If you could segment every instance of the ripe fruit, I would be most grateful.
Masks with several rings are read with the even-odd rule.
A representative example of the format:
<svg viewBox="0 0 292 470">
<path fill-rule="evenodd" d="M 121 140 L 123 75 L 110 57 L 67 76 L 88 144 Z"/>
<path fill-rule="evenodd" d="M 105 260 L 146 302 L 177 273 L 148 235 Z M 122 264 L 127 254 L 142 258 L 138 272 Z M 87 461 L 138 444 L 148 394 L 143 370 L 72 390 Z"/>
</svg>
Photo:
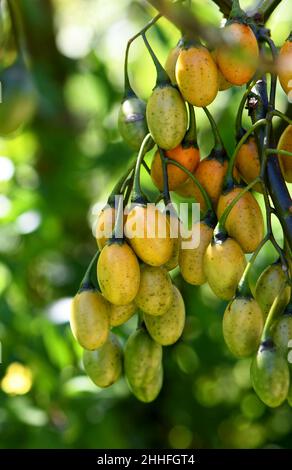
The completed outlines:
<svg viewBox="0 0 292 470">
<path fill-rule="evenodd" d="M 251 183 L 254 179 L 258 177 L 260 173 L 260 161 L 258 153 L 257 145 L 254 137 L 250 136 L 246 142 L 242 145 L 237 154 L 235 163 L 238 170 L 242 178 L 247 184 Z M 258 182 L 252 189 L 262 193 L 261 185 Z"/>
<path fill-rule="evenodd" d="M 203 46 L 198 44 L 199 45 L 192 45 L 184 46 L 181 50 L 176 63 L 175 75 L 178 86 L 185 100 L 195 106 L 204 107 L 210 104 L 215 98 L 218 92 L 218 76 L 217 67 L 208 49 Z"/>
<path fill-rule="evenodd" d="M 235 297 L 228 305 L 225 311 L 223 319 L 223 333 L 226 344 L 232 353 L 237 357 L 248 357 L 257 351 L 259 344 L 264 324 L 263 323 L 263 316 L 260 307 L 254 298 L 250 297 Z"/>
<path fill-rule="evenodd" d="M 170 50 L 166 60 L 164 68 L 168 75 L 171 81 L 172 85 L 176 85 L 175 69 L 177 60 L 181 50 L 182 44 L 182 40 L 180 39 L 178 43 L 175 47 Z"/>
<path fill-rule="evenodd" d="M 279 261 L 267 267 L 261 274 L 257 281 L 255 291 L 255 297 L 260 306 L 265 317 L 267 316 L 272 305 L 275 299 L 280 292 L 287 280 L 285 273 L 282 268 L 281 264 Z M 281 295 L 281 299 L 279 305 L 279 311 L 284 310 L 289 301 L 291 293 L 291 288 L 287 285 Z"/>
<path fill-rule="evenodd" d="M 192 232 L 195 233 L 197 229 L 200 234 L 200 239 L 198 247 L 186 249 L 182 246 L 179 253 L 179 265 L 182 276 L 187 283 L 194 285 L 203 285 L 206 281 L 206 276 L 203 267 L 203 262 L 205 253 L 207 248 L 211 241 L 214 229 L 213 224 L 209 224 L 207 221 L 203 220 L 194 224 Z M 182 242 L 191 240 L 192 234 L 186 238 L 182 238 Z"/>
<path fill-rule="evenodd" d="M 120 378 L 122 371 L 122 348 L 116 336 L 112 333 L 110 333 L 108 339 L 100 348 L 93 351 L 84 351 L 83 356 L 83 362 L 85 370 L 90 379 L 98 386 L 102 388 L 108 387 L 114 383 Z"/>
<path fill-rule="evenodd" d="M 280 83 L 287 96 L 292 90 L 292 40 L 291 34 L 287 41 L 283 45 L 280 51 L 278 59 L 278 75 Z"/>
<path fill-rule="evenodd" d="M 136 307 L 133 301 L 131 303 L 124 305 L 119 305 L 121 306 L 110 304 L 109 307 L 109 318 L 110 326 L 114 327 L 119 326 L 123 324 L 129 320 L 135 313 L 136 311 Z"/>
<path fill-rule="evenodd" d="M 199 150 L 193 146 L 185 147 L 181 144 L 179 146 L 173 149 L 166 152 L 166 156 L 171 159 L 178 162 L 191 172 L 193 172 L 197 166 L 199 162 L 200 158 Z M 188 176 L 183 170 L 174 165 L 168 164 L 167 167 L 168 180 L 169 190 L 174 190 L 180 185 L 187 180 Z M 159 190 L 163 190 L 163 172 L 161 160 L 160 155 L 158 150 L 154 156 L 151 167 L 151 175 L 153 182 Z"/>
<path fill-rule="evenodd" d="M 211 53 L 212 56 L 217 66 L 218 78 L 218 85 L 219 91 L 224 91 L 232 87 L 232 84 L 226 80 L 219 67 L 218 68 L 217 54 L 217 50 L 213 50 Z"/>
<path fill-rule="evenodd" d="M 266 342 L 261 345 L 257 353 L 253 359 L 251 367 L 251 376 L 252 384 L 259 398 L 269 407 L 276 407 L 282 404 L 287 397 L 290 379 L 287 359 L 282 357 L 271 342 Z"/>
<path fill-rule="evenodd" d="M 125 346 L 124 359 L 124 363 L 125 373 L 130 387 L 133 393 L 140 401 L 148 403 L 154 400 L 159 393 L 162 385 L 163 376 L 162 359 L 162 346 L 157 343 L 151 338 L 146 330 L 142 328 L 131 334 Z"/>
<path fill-rule="evenodd" d="M 139 258 L 146 263 L 152 266 L 160 266 L 166 263 L 172 255 L 173 247 L 173 240 L 170 236 L 170 227 L 166 215 L 159 211 L 159 209 L 153 204 L 147 204 L 147 206 L 137 204 L 129 212 L 125 226 L 125 234 L 129 240 L 131 246 Z"/>
<path fill-rule="evenodd" d="M 292 339 L 292 304 L 290 303 L 286 308 L 284 312 L 276 321 L 273 327 L 272 334 L 273 340 L 276 346 L 283 354 L 287 354 L 288 350 L 288 344 Z"/>
<path fill-rule="evenodd" d="M 114 229 L 116 212 L 114 207 L 106 206 L 100 213 L 97 220 L 96 229 L 96 239 L 99 250 L 101 250 L 106 244 L 109 238 L 111 237 L 113 229 Z"/>
<path fill-rule="evenodd" d="M 224 34 L 228 44 L 219 47 L 217 51 L 217 61 L 220 69 L 227 81 L 235 85 L 242 85 L 248 82 L 252 78 L 256 71 L 259 54 L 259 49 L 257 40 L 251 28 L 247 25 L 233 21 L 224 28 Z"/>
<path fill-rule="evenodd" d="M 216 235 L 212 240 L 207 249 L 204 256 L 204 271 L 208 282 L 215 295 L 224 300 L 229 300 L 234 296 L 239 281 L 244 271 L 246 264 L 244 254 L 239 244 L 233 239 L 229 237 L 221 239 Z"/>
<path fill-rule="evenodd" d="M 148 129 L 146 119 L 146 103 L 142 100 L 137 97 L 133 92 L 131 95 L 126 97 L 122 102 L 120 107 L 118 119 L 118 123 L 119 131 L 122 137 L 129 146 L 135 150 L 139 150 L 140 147 L 144 139 L 148 132 Z"/>
<path fill-rule="evenodd" d="M 259 205 L 253 195 L 249 192 L 246 192 L 239 200 L 231 210 L 227 218 L 225 226 L 228 234 L 238 242 L 245 253 L 250 253 L 254 251 L 263 238 L 264 232 L 264 223 L 262 213 Z M 242 190 L 242 187 L 238 186 L 233 186 L 232 188 L 222 193 L 219 199 L 217 209 L 217 215 L 219 220 L 225 209 Z"/>
<path fill-rule="evenodd" d="M 148 331 L 150 335 L 155 341 L 163 346 L 174 344 L 181 336 L 185 325 L 185 308 L 183 299 L 178 289 L 174 286 L 172 286 L 172 301 L 169 309 L 163 315 L 155 316 L 144 313 L 144 320 Z"/>
<path fill-rule="evenodd" d="M 102 346 L 107 340 L 109 332 L 109 305 L 108 303 L 101 293 L 96 290 L 82 290 L 76 294 L 72 302 L 71 308 L 70 323 L 71 329 L 74 336 L 80 345 L 84 348 L 90 350 L 94 350 Z"/>
<path fill-rule="evenodd" d="M 185 134 L 187 127 L 187 113 L 185 104 L 178 90 L 170 84 L 162 84 L 155 87 L 147 103 L 146 113 L 149 130 L 156 144 L 163 149 L 168 150 L 175 148 L 181 143 Z"/>
<path fill-rule="evenodd" d="M 106 299 L 115 305 L 126 305 L 133 301 L 138 291 L 140 280 L 140 270 L 138 261 L 133 251 L 128 244 L 122 241 L 123 242 L 114 242 L 105 246 L 102 250 L 98 259 L 97 268 L 98 281 L 102 292 Z"/>
<path fill-rule="evenodd" d="M 140 286 L 135 300 L 136 304 L 142 311 L 152 315 L 163 315 L 168 311 L 171 305 L 173 293 L 172 288 L 171 279 L 165 267 L 153 267 L 142 264 L 141 269 Z"/>
<path fill-rule="evenodd" d="M 279 150 L 284 150 L 290 152 L 292 152 L 292 125 L 288 125 L 283 132 L 279 140 L 277 148 Z M 292 183 L 292 158 L 291 156 L 281 155 L 279 153 L 279 159 L 282 172 L 284 177 L 287 182 Z M 291 90 L 292 88 L 292 83 L 291 85 Z"/>
</svg>

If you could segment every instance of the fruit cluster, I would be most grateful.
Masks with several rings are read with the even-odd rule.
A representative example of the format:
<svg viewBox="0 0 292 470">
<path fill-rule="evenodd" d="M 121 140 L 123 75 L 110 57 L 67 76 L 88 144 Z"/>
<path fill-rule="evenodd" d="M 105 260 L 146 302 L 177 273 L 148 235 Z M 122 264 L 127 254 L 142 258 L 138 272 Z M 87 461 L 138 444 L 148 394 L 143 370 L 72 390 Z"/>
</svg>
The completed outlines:
<svg viewBox="0 0 292 470">
<path fill-rule="evenodd" d="M 143 402 L 153 401 L 161 389 L 163 377 L 162 347 L 176 343 L 182 335 L 185 322 L 185 306 L 180 292 L 172 281 L 172 274 L 179 270 L 184 281 L 198 287 L 207 282 L 216 296 L 228 302 L 223 319 L 223 336 L 230 351 L 238 358 L 253 356 L 251 378 L 255 391 L 267 406 L 279 406 L 287 397 L 292 405 L 292 382 L 287 358 L 289 341 L 292 337 L 291 260 L 291 238 L 283 222 L 284 236 L 283 248 L 275 239 L 271 221 L 272 214 L 277 215 L 281 222 L 288 212 L 272 205 L 273 190 L 268 183 L 269 163 L 274 161 L 286 190 L 285 197 L 291 210 L 292 202 L 283 180 L 292 182 L 292 124 L 289 118 L 275 108 L 275 93 L 277 77 L 287 95 L 292 84 L 292 36 L 288 38 L 279 54 L 265 28 L 246 16 L 235 0 L 229 19 L 219 35 L 222 39 L 216 50 L 211 50 L 186 32 L 175 48 L 171 50 L 163 69 L 146 37 L 146 32 L 162 15 L 156 17 L 128 43 L 125 61 L 125 94 L 119 111 L 119 129 L 122 136 L 132 149 L 139 151 L 137 159 L 115 187 L 96 223 L 98 250 L 72 303 L 71 326 L 74 336 L 84 349 L 84 368 L 91 379 L 100 387 L 106 387 L 117 381 L 123 370 L 133 394 Z M 228 156 L 215 121 L 207 108 L 219 91 L 246 84 L 235 122 L 237 142 L 232 155 Z M 130 44 L 138 35 L 142 37 L 156 67 L 157 81 L 147 104 L 137 97 L 130 84 L 127 71 Z M 171 201 L 171 191 L 200 204 L 201 216 L 191 227 L 187 235 L 183 230 L 180 218 Z M 203 108 L 209 120 L 215 145 L 209 155 L 201 159 L 197 139 L 194 106 Z M 268 240 L 274 246 L 278 259 L 262 273 L 252 293 L 248 276 L 259 251 Z M 164 203 L 164 210 L 150 204 L 141 187 L 140 174 L 143 166 L 148 172 Z M 111 328 L 118 327 L 130 319 L 138 312 L 138 328 L 129 337 L 122 353 L 122 346 Z M 273 119 L 276 115 L 288 123 L 275 148 L 273 134 Z M 246 103 L 253 122 L 248 131 L 242 127 L 242 115 Z M 273 69 L 262 74 L 261 59 L 273 56 Z M 252 189 L 264 200 L 267 231 L 265 235 L 263 213 Z M 144 157 L 150 150 L 154 153 L 150 170 L 145 162 Z M 270 96 L 267 100 L 266 73 L 271 73 Z M 187 246 L 196 233 L 200 241 L 194 246 Z M 172 231 L 173 221 L 180 228 L 175 236 Z M 163 235 L 158 227 L 164 227 Z M 246 254 L 251 254 L 247 263 Z"/>
</svg>

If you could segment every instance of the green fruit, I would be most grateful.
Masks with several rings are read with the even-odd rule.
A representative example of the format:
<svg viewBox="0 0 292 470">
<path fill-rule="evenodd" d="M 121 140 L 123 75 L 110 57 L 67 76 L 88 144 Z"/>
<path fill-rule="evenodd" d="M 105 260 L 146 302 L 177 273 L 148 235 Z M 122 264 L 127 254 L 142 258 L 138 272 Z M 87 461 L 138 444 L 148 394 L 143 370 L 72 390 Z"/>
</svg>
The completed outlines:
<svg viewBox="0 0 292 470">
<path fill-rule="evenodd" d="M 169 84 L 163 84 L 154 88 L 153 92 L 148 101 L 146 109 L 146 113 L 149 130 L 156 144 L 167 151 L 178 146 L 182 141 L 187 129 L 187 113 L 185 104 L 178 90 Z"/>
<path fill-rule="evenodd" d="M 178 289 L 173 285 L 173 296 L 171 305 L 168 311 L 164 314 L 160 316 L 156 316 L 144 314 L 144 320 L 148 331 L 151 337 L 158 343 L 164 346 L 173 344 L 181 337 L 185 323 L 185 308 L 183 299 Z"/>
<path fill-rule="evenodd" d="M 140 284 L 139 289 L 135 299 L 136 305 L 145 313 L 152 315 L 162 315 L 167 312 L 171 305 L 173 294 L 171 279 L 167 270 L 163 267 L 154 267 L 146 265 L 141 265 Z"/>
<path fill-rule="evenodd" d="M 27 71 L 22 61 L 18 60 L 9 67 L 3 70 L 0 74 L 0 81 L 2 85 L 2 101 L 0 105 L 0 135 L 5 136 L 16 131 L 30 120 L 36 111 L 37 103 L 37 95 L 30 76 Z"/>
<path fill-rule="evenodd" d="M 114 327 L 119 326 L 123 324 L 129 320 L 135 313 L 136 309 L 134 302 L 128 303 L 130 304 L 119 306 L 111 304 L 110 303 L 109 312 L 109 316 L 110 326 Z"/>
<path fill-rule="evenodd" d="M 231 352 L 238 357 L 247 357 L 256 352 L 259 345 L 264 324 L 262 312 L 257 302 L 252 297 L 235 297 L 228 305 L 225 311 L 223 319 L 223 333 L 225 341 Z"/>
<path fill-rule="evenodd" d="M 119 112 L 118 121 L 118 125 L 121 136 L 128 145 L 135 150 L 139 150 L 140 147 L 145 137 L 148 133 L 148 129 L 146 119 L 146 103 L 135 95 L 131 95 L 122 101 Z"/>
<path fill-rule="evenodd" d="M 163 379 L 162 356 L 162 346 L 155 342 L 149 335 L 145 329 L 139 329 L 129 337 L 125 347 L 124 358 L 124 363 L 125 373 L 130 387 L 133 393 L 139 400 L 147 403 L 153 401 L 159 393 L 161 388 Z"/>
<path fill-rule="evenodd" d="M 265 317 L 267 316 L 272 305 L 275 299 L 281 290 L 283 286 L 287 280 L 285 273 L 282 268 L 280 263 L 278 262 L 269 266 L 263 271 L 258 280 L 256 285 L 255 292 L 255 297 L 263 311 Z M 281 299 L 279 305 L 279 311 L 284 310 L 289 301 L 291 293 L 291 288 L 287 285 L 282 294 Z"/>
<path fill-rule="evenodd" d="M 103 346 L 97 350 L 91 351 L 85 350 L 83 354 L 83 362 L 85 370 L 90 379 L 98 386 L 102 388 L 108 387 L 117 381 L 121 375 L 122 369 L 122 348 L 117 338 L 114 334 L 110 333 L 109 337 Z"/>
<path fill-rule="evenodd" d="M 282 404 L 286 399 L 288 394 L 290 378 L 287 358 L 284 358 L 277 350 L 271 341 L 262 344 L 252 362 L 251 367 L 251 377 L 253 388 L 261 400 L 269 407 L 276 407 Z"/>
<path fill-rule="evenodd" d="M 292 304 L 289 304 L 286 308 L 284 312 L 276 321 L 273 327 L 272 334 L 274 342 L 278 349 L 284 353 L 282 354 L 287 354 L 289 346 L 288 345 L 291 340 L 291 344 L 290 349 L 292 346 Z"/>
<path fill-rule="evenodd" d="M 94 350 L 102 346 L 108 338 L 109 330 L 109 304 L 102 294 L 96 290 L 84 290 L 77 293 L 72 302 L 71 309 L 70 324 L 73 335 L 82 347 L 89 350 Z"/>
</svg>

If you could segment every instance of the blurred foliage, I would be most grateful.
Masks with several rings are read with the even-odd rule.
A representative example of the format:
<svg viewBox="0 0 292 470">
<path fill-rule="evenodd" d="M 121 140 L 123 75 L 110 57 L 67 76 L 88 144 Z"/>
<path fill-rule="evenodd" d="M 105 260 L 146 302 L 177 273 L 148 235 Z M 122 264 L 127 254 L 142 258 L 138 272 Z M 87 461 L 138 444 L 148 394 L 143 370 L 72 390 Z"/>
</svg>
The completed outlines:
<svg viewBox="0 0 292 470">
<path fill-rule="evenodd" d="M 2 363 L 0 367 L 0 448 L 149 448 L 222 448 L 291 447 L 292 431 L 292 411 L 286 404 L 275 410 L 268 410 L 252 392 L 249 376 L 249 360 L 237 361 L 230 355 L 222 339 L 221 322 L 225 304 L 214 297 L 208 287 L 196 288 L 185 284 L 180 277 L 176 277 L 186 301 L 188 320 L 183 340 L 173 347 L 166 348 L 164 355 L 165 379 L 161 394 L 154 403 L 147 405 L 138 402 L 129 392 L 123 379 L 108 390 L 98 390 L 85 375 L 81 363 L 81 350 L 73 340 L 68 324 L 70 301 L 95 250 L 95 241 L 91 233 L 95 204 L 105 200 L 115 181 L 133 157 L 118 135 L 116 119 L 123 86 L 123 56 L 127 39 L 144 25 L 154 11 L 143 1 L 119 0 L 54 0 L 43 2 L 19 0 L 23 30 L 30 58 L 31 72 L 39 94 L 38 112 L 32 122 L 11 139 L 0 139 L 0 338 L 2 346 Z M 220 94 L 210 108 L 219 124 L 225 144 L 230 151 L 234 145 L 234 135 L 230 126 L 243 90 L 234 88 Z M 130 73 L 134 88 L 145 99 L 154 85 L 154 68 L 139 39 L 132 47 Z M 162 62 L 179 37 L 179 32 L 163 18 L 148 36 Z M 291 29 L 292 23 L 290 0 L 284 0 L 269 22 L 276 44 L 281 45 Z M 3 64 L 9 63 L 15 55 L 5 5 L 2 0 L 1 25 L 3 41 L 1 55 Z M 220 24 L 220 12 L 212 1 L 194 0 L 193 7 L 204 21 Z M 200 146 L 204 157 L 212 146 L 212 136 L 204 115 L 200 110 L 197 114 Z M 262 253 L 253 272 L 253 281 L 265 266 L 276 257 L 269 245 Z M 119 330 L 123 339 L 136 325 L 131 321 Z M 284 94 L 278 90 L 278 103 L 283 111 L 287 106 Z M 147 176 L 143 181 L 148 192 L 155 192 Z M 242 6 L 255 2 L 242 2 Z"/>
</svg>

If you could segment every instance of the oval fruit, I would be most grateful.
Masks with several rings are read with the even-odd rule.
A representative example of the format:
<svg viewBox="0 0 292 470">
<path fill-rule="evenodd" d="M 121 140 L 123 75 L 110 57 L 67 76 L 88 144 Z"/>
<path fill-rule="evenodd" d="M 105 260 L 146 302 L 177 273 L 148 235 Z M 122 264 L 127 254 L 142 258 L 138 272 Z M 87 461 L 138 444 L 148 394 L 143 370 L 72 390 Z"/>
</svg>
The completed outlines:
<svg viewBox="0 0 292 470">
<path fill-rule="evenodd" d="M 185 307 L 183 299 L 178 289 L 174 286 L 171 287 L 173 292 L 171 305 L 167 312 L 162 315 L 158 316 L 149 315 L 144 313 L 144 320 L 148 331 L 152 339 L 163 346 L 171 345 L 177 342 L 181 336 L 185 325 Z"/>
<path fill-rule="evenodd" d="M 178 90 L 169 84 L 156 86 L 155 87 L 147 103 L 146 113 L 149 130 L 156 144 L 164 150 L 169 150 L 178 146 L 183 140 L 187 127 L 187 113 L 185 104 Z"/>
<path fill-rule="evenodd" d="M 242 178 L 247 184 L 251 183 L 254 179 L 258 177 L 260 173 L 260 165 L 261 167 L 258 151 L 257 145 L 254 137 L 251 137 L 242 145 L 237 154 L 235 163 L 238 170 Z M 256 183 L 252 189 L 258 192 L 262 193 L 262 189 L 260 183 Z"/>
<path fill-rule="evenodd" d="M 157 343 L 153 340 L 145 329 L 140 329 L 130 335 L 125 347 L 124 358 L 124 362 L 125 374 L 132 392 L 140 401 L 148 403 L 155 400 L 161 389 L 163 377 L 162 358 L 162 346 Z"/>
<path fill-rule="evenodd" d="M 257 281 L 255 291 L 255 297 L 261 308 L 263 312 L 265 318 L 266 318 L 273 303 L 275 299 L 287 281 L 287 278 L 283 270 L 280 262 L 276 262 L 265 269 L 261 274 Z M 279 312 L 285 308 L 289 301 L 291 293 L 291 288 L 287 285 L 281 295 L 281 300 L 279 304 Z"/>
<path fill-rule="evenodd" d="M 106 206 L 100 213 L 97 220 L 95 233 L 97 244 L 100 251 L 104 247 L 111 236 L 114 228 L 115 222 L 116 212 L 114 207 Z"/>
<path fill-rule="evenodd" d="M 290 380 L 287 359 L 282 357 L 282 355 L 271 345 L 262 344 L 260 347 L 257 354 L 253 359 L 251 366 L 251 377 L 253 388 L 261 400 L 269 407 L 276 407 L 282 404 L 285 400 L 287 398 Z"/>
<path fill-rule="evenodd" d="M 125 226 L 125 234 L 128 239 L 131 246 L 139 258 L 147 264 L 154 266 L 160 266 L 166 263 L 171 257 L 173 250 L 173 240 L 170 235 L 170 227 L 166 215 L 159 211 L 159 209 L 153 204 L 147 204 L 147 206 L 137 204 L 129 212 Z"/>
<path fill-rule="evenodd" d="M 82 347 L 89 350 L 93 350 L 102 346 L 107 340 L 109 332 L 109 304 L 99 291 L 92 290 L 83 290 L 75 295 L 71 305 L 70 324 L 72 332 L 75 338 Z"/>
<path fill-rule="evenodd" d="M 83 362 L 86 373 L 93 382 L 93 383 L 102 388 L 108 387 L 114 383 L 120 378 L 122 371 L 122 348 L 117 338 L 114 334 L 110 333 L 108 339 L 100 348 L 93 351 L 89 351 L 85 350 L 83 354 Z"/>
<path fill-rule="evenodd" d="M 211 53 L 212 56 L 217 66 L 218 78 L 218 85 L 219 91 L 224 91 L 232 87 L 232 84 L 226 80 L 226 79 L 222 73 L 218 65 L 217 58 L 217 50 L 213 50 Z"/>
<path fill-rule="evenodd" d="M 227 81 L 235 85 L 242 85 L 248 82 L 252 78 L 256 71 L 259 57 L 259 49 L 257 40 L 251 28 L 247 25 L 233 21 L 224 28 L 224 33 L 227 43 L 217 49 L 217 61 L 220 69 Z"/>
<path fill-rule="evenodd" d="M 182 165 L 192 173 L 198 165 L 200 159 L 199 150 L 193 146 L 185 147 L 180 144 L 179 146 L 171 150 L 166 151 L 166 156 L 170 159 L 176 161 Z M 168 182 L 169 190 L 174 190 L 180 185 L 187 180 L 188 176 L 185 172 L 176 166 L 169 163 L 167 167 Z M 160 155 L 158 150 L 154 156 L 151 167 L 151 174 L 152 180 L 155 185 L 158 189 L 163 190 L 163 170 Z"/>
<path fill-rule="evenodd" d="M 292 152 L 292 125 L 288 125 L 283 132 L 279 140 L 277 148 L 279 150 L 284 150 L 290 152 Z M 282 172 L 284 177 L 287 182 L 292 183 L 292 158 L 291 156 L 281 155 L 279 153 L 279 159 Z"/>
<path fill-rule="evenodd" d="M 142 264 L 141 269 L 140 286 L 135 301 L 136 305 L 144 312 L 154 316 L 166 314 L 171 305 L 173 293 L 171 279 L 167 270 L 163 267 L 153 267 Z"/>
<path fill-rule="evenodd" d="M 135 95 L 130 96 L 125 98 L 122 102 L 119 110 L 118 123 L 119 132 L 126 143 L 133 149 L 138 151 L 144 139 L 148 133 L 148 128 L 146 120 L 146 103 Z"/>
<path fill-rule="evenodd" d="M 263 315 L 259 305 L 253 297 L 235 297 L 228 305 L 225 311 L 223 319 L 223 333 L 225 341 L 232 354 L 238 357 L 248 357 L 257 351 L 259 345 L 264 324 L 263 321 Z"/>
<path fill-rule="evenodd" d="M 164 68 L 168 75 L 171 81 L 172 85 L 176 85 L 175 69 L 177 60 L 181 50 L 181 44 L 182 46 L 181 39 L 176 46 L 170 50 L 166 60 Z"/>
<path fill-rule="evenodd" d="M 263 216 L 259 204 L 251 193 L 247 191 L 239 200 L 231 210 L 227 218 L 225 226 L 228 234 L 238 242 L 245 253 L 250 253 L 254 251 L 262 240 L 264 235 L 264 225 Z M 219 220 L 225 209 L 235 198 L 242 190 L 242 187 L 234 186 L 233 188 L 222 193 L 219 199 L 217 209 L 217 215 Z"/>
<path fill-rule="evenodd" d="M 187 283 L 194 285 L 203 285 L 206 281 L 206 277 L 203 264 L 204 256 L 208 246 L 212 239 L 214 228 L 203 220 L 194 224 L 192 232 L 199 230 L 200 235 L 200 239 L 199 244 L 196 248 L 184 248 L 182 244 L 179 254 L 179 265 L 182 276 Z M 191 240 L 192 235 L 188 236 L 187 238 L 182 238 L 182 242 Z"/>
<path fill-rule="evenodd" d="M 218 92 L 218 74 L 217 67 L 208 49 L 200 45 L 197 46 L 183 47 L 180 52 L 176 64 L 175 74 L 177 83 L 180 91 L 186 101 L 195 106 L 204 107 L 213 102 Z"/>
<path fill-rule="evenodd" d="M 292 39 L 291 35 L 283 45 L 280 51 L 278 58 L 278 75 L 280 83 L 283 89 L 288 96 L 291 93 L 292 89 Z"/>
<path fill-rule="evenodd" d="M 223 240 L 213 239 L 209 245 L 204 256 L 204 271 L 209 284 L 216 296 L 224 300 L 230 300 L 235 294 L 237 286 L 246 266 L 246 262 L 244 254 L 240 246 L 236 241 L 229 237 Z"/>
<path fill-rule="evenodd" d="M 133 301 L 131 303 L 124 305 L 119 305 L 121 306 L 110 304 L 109 307 L 109 316 L 110 326 L 112 327 L 116 327 L 121 325 L 128 321 L 135 313 L 136 311 L 136 306 Z"/>
<path fill-rule="evenodd" d="M 98 280 L 102 293 L 108 301 L 115 305 L 125 305 L 131 303 L 135 298 L 139 288 L 140 278 L 140 271 L 139 264 L 134 252 L 127 243 L 124 242 L 120 243 L 114 243 L 106 245 L 102 250 L 99 257 L 97 265 L 97 272 Z"/>
</svg>

